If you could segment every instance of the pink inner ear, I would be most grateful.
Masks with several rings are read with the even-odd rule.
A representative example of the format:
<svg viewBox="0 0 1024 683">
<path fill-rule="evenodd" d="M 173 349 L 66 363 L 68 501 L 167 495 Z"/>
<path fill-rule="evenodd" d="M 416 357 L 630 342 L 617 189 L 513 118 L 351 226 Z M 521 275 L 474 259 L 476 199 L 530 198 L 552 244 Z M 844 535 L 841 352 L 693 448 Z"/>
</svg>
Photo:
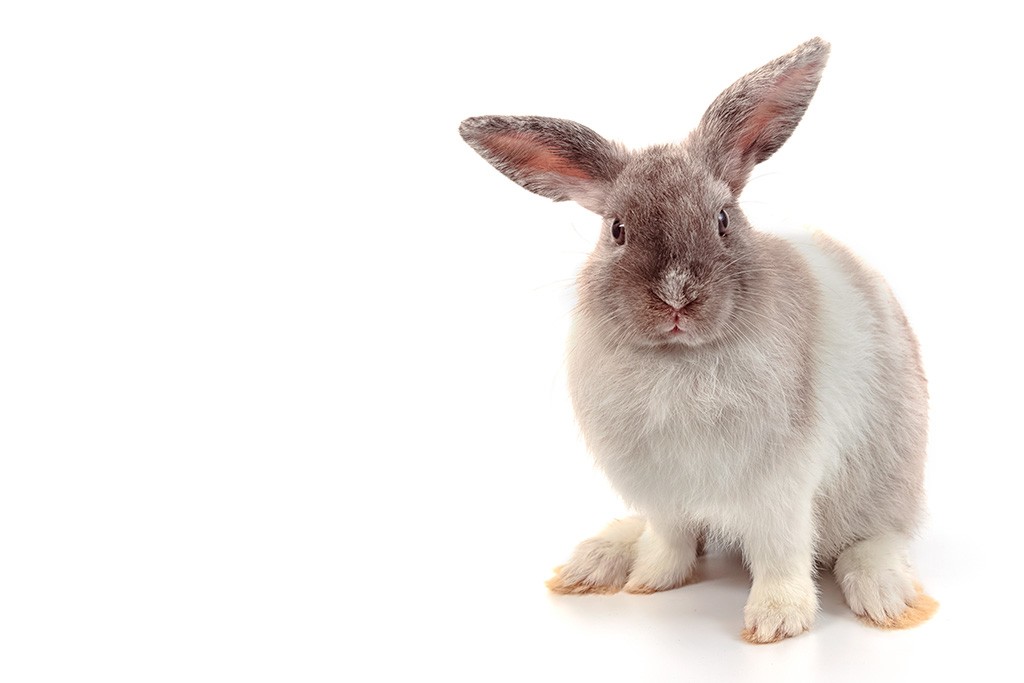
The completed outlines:
<svg viewBox="0 0 1024 683">
<path fill-rule="evenodd" d="M 772 85 L 764 98 L 755 108 L 745 122 L 743 130 L 737 141 L 739 149 L 744 153 L 749 152 L 769 129 L 793 106 L 792 102 L 799 94 L 799 89 L 806 86 L 808 76 L 813 74 L 813 67 L 809 66 L 786 73 L 779 77 Z"/>
<path fill-rule="evenodd" d="M 489 136 L 485 142 L 486 146 L 497 156 L 507 159 L 510 164 L 527 174 L 551 173 L 591 181 L 592 177 L 578 166 L 558 155 L 550 148 L 533 136 L 521 133 L 503 133 Z"/>
<path fill-rule="evenodd" d="M 758 105 L 746 122 L 742 134 L 739 138 L 737 144 L 740 151 L 745 154 L 753 148 L 764 131 L 781 112 L 777 102 L 766 101 Z"/>
</svg>

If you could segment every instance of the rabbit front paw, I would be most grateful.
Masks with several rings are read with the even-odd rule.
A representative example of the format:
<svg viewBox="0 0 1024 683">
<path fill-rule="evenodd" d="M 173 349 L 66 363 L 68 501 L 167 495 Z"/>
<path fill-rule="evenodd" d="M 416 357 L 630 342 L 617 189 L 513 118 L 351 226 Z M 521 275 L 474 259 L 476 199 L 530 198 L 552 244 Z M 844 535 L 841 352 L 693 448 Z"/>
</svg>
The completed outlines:
<svg viewBox="0 0 1024 683">
<path fill-rule="evenodd" d="M 683 586 L 691 578 L 697 554 L 698 540 L 695 534 L 687 530 L 671 530 L 671 532 L 656 533 L 649 522 L 636 544 L 636 558 L 624 590 L 630 593 L 644 594 L 669 590 Z"/>
<path fill-rule="evenodd" d="M 797 635 L 810 628 L 817 610 L 818 602 L 813 582 L 809 577 L 801 580 L 778 581 L 768 585 L 758 585 L 756 581 L 744 610 L 745 628 L 741 634 L 746 641 L 757 644 L 772 643 Z"/>
</svg>

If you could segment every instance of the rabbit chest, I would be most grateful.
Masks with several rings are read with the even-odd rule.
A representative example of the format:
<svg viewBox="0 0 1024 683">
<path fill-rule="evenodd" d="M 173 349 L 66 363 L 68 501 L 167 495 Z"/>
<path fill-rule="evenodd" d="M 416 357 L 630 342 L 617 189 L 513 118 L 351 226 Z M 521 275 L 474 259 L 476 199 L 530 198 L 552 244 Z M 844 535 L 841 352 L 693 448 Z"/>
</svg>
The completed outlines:
<svg viewBox="0 0 1024 683">
<path fill-rule="evenodd" d="M 674 349 L 624 353 L 576 331 L 568 358 L 569 384 L 575 411 L 587 445 L 615 488 L 631 506 L 646 512 L 662 511 L 728 526 L 767 490 L 776 497 L 780 486 L 790 486 L 807 469 L 795 453 L 808 407 L 807 388 L 791 373 L 780 373 L 779 368 L 794 368 L 794 359 L 765 354 L 766 344 L 732 347 L 725 352 L 712 349 Z"/>
</svg>

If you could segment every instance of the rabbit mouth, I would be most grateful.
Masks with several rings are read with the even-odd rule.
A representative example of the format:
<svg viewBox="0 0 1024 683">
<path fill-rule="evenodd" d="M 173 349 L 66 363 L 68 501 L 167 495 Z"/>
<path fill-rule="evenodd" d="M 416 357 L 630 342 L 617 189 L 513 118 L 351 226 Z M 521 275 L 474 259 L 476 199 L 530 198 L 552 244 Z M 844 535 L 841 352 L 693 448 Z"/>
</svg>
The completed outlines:
<svg viewBox="0 0 1024 683">
<path fill-rule="evenodd" d="M 689 326 L 684 323 L 677 317 L 664 334 L 671 338 L 681 336 L 687 333 L 687 329 Z"/>
<path fill-rule="evenodd" d="M 652 342 L 656 345 L 693 345 L 699 343 L 700 335 L 696 334 L 693 323 L 684 319 L 676 319 L 670 322 L 665 323 L 657 327 L 654 331 Z"/>
<path fill-rule="evenodd" d="M 655 335 L 670 342 L 690 342 L 694 337 L 694 328 L 696 322 L 693 318 L 693 312 L 689 306 L 675 306 L 671 304 L 665 304 L 670 308 L 666 315 L 668 319 L 655 328 Z"/>
<path fill-rule="evenodd" d="M 703 299 L 681 309 L 673 308 L 669 311 L 659 313 L 654 321 L 649 319 L 646 336 L 654 346 L 697 346 L 714 341 L 720 337 L 728 326 L 723 327 L 723 323 L 731 311 L 733 303 L 730 296 L 713 300 Z"/>
</svg>

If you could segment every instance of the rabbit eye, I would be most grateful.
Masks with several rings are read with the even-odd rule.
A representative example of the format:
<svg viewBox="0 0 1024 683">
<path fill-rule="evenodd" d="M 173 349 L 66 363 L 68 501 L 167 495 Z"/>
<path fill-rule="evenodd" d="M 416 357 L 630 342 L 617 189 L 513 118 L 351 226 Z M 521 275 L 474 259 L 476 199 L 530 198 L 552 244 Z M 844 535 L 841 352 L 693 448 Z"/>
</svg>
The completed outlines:
<svg viewBox="0 0 1024 683">
<path fill-rule="evenodd" d="M 725 236 L 729 221 L 726 211 L 723 208 L 718 215 L 718 232 L 720 236 Z"/>
<path fill-rule="evenodd" d="M 611 228 L 611 234 L 616 243 L 620 245 L 624 244 L 625 240 L 625 227 L 619 219 L 614 219 Z"/>
</svg>

